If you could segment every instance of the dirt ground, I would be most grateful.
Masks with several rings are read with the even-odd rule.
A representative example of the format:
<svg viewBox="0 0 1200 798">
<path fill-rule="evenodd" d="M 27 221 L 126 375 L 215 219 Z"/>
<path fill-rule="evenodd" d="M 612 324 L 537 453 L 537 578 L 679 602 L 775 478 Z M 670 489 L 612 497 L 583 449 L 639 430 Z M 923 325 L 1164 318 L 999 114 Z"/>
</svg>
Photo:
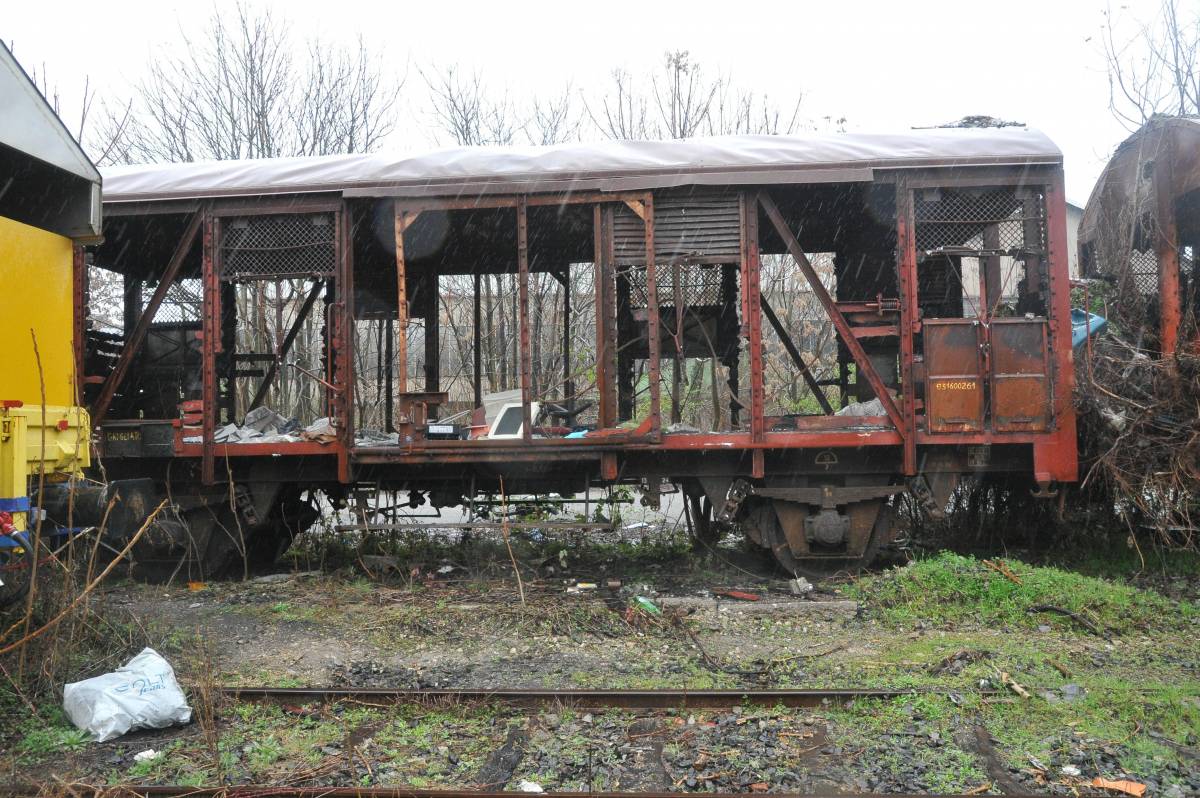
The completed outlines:
<svg viewBox="0 0 1200 798">
<path fill-rule="evenodd" d="M 588 712 L 565 706 L 527 712 L 487 705 L 415 707 L 344 702 L 298 706 L 247 702 L 210 706 L 217 719 L 96 744 L 80 739 L 53 705 L 7 726 L 0 765 L 12 782 L 51 779 L 100 783 L 242 783 L 521 787 L 527 781 L 549 790 L 989 792 L 1026 791 L 1073 795 L 1099 778 L 1145 784 L 1149 796 L 1200 795 L 1200 616 L 1193 605 L 1194 574 L 1099 579 L 1068 570 L 942 555 L 854 580 L 829 580 L 807 595 L 794 597 L 782 577 L 734 547 L 701 557 L 674 543 L 521 549 L 521 586 L 500 551 L 429 548 L 355 562 L 332 572 L 309 570 L 305 563 L 246 581 L 162 586 L 121 583 L 105 591 L 97 611 L 128 634 L 120 641 L 126 655 L 149 643 L 171 660 L 195 704 L 207 685 L 520 688 L 524 687 L 902 687 L 912 691 L 900 698 L 800 710 L 747 705 L 730 711 Z M 759 596 L 757 603 L 719 596 L 733 587 Z M 631 608 L 637 596 L 649 599 L 663 614 Z M 568 590 L 577 579 L 595 582 L 596 589 Z M 133 756 L 150 748 L 159 755 L 139 763 Z M 1076 614 L 1034 610 L 1045 604 Z"/>
</svg>

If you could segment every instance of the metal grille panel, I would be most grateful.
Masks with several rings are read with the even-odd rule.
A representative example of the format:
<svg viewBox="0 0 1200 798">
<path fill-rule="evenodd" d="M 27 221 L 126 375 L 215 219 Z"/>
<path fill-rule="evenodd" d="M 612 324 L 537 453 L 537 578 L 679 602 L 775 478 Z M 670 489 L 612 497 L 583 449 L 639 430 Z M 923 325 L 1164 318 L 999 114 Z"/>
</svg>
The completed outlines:
<svg viewBox="0 0 1200 798">
<path fill-rule="evenodd" d="M 680 294 L 685 307 L 716 306 L 721 304 L 722 271 L 720 266 L 692 264 L 676 266 L 659 264 L 656 268 L 657 299 L 659 307 L 672 307 L 676 305 L 674 270 L 678 267 Z M 648 308 L 647 285 L 647 276 L 645 268 L 635 268 L 628 271 L 630 287 L 630 306 L 636 308 Z"/>
<path fill-rule="evenodd" d="M 1028 190 L 1005 187 L 973 189 L 931 189 L 917 192 L 915 210 L 917 249 L 926 252 L 940 250 L 1002 251 L 1015 256 L 1019 253 L 1041 254 L 1045 252 L 1045 228 L 1044 199 L 1042 195 Z"/>
<path fill-rule="evenodd" d="M 227 218 L 222 222 L 221 251 L 221 279 L 232 280 L 276 279 L 283 277 L 312 276 L 330 276 L 334 273 L 336 258 L 334 216 L 330 213 L 269 215 Z"/>
</svg>

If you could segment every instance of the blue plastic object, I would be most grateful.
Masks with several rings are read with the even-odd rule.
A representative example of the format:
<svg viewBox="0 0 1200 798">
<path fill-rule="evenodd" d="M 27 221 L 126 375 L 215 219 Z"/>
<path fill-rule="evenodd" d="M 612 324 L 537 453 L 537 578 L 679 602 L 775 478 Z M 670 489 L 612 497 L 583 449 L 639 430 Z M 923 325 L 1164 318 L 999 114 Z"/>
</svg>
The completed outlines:
<svg viewBox="0 0 1200 798">
<path fill-rule="evenodd" d="M 1072 348 L 1078 348 L 1091 336 L 1097 335 L 1105 329 L 1108 323 L 1106 318 L 1090 313 L 1078 308 L 1073 308 L 1071 312 L 1072 334 Z"/>
</svg>

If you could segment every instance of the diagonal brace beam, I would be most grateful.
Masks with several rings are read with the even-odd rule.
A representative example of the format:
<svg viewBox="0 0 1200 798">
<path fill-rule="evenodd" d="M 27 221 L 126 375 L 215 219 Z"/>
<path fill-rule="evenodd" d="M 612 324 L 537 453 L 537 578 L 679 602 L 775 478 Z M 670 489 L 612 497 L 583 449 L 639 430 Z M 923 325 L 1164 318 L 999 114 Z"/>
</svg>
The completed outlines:
<svg viewBox="0 0 1200 798">
<path fill-rule="evenodd" d="M 903 436 L 905 428 L 902 416 L 893 399 L 838 307 L 821 282 L 814 268 L 786 223 L 774 201 L 765 192 L 759 194 L 759 202 L 783 241 L 788 251 L 796 261 L 814 293 L 817 297 L 862 374 L 866 377 L 873 390 L 883 405 L 887 415 L 898 432 Z"/>
<path fill-rule="evenodd" d="M 800 371 L 806 383 L 826 415 L 831 415 L 835 412 L 824 393 L 792 339 L 769 303 L 767 297 L 761 295 L 760 300 L 761 311 L 776 332 L 789 355 Z"/>
<path fill-rule="evenodd" d="M 299 311 L 297 316 L 275 353 L 275 357 L 256 392 L 248 410 L 253 410 L 261 405 L 273 383 L 278 372 L 280 363 L 288 353 L 311 310 L 324 288 L 324 281 L 317 281 L 311 289 Z"/>
<path fill-rule="evenodd" d="M 141 347 L 157 312 L 178 275 L 187 256 L 198 236 L 203 216 L 202 211 L 196 211 L 192 216 L 147 306 L 127 339 L 116 364 L 105 380 L 91 411 L 93 425 L 99 425 L 104 419 L 116 392 L 127 375 L 133 359 Z"/>
</svg>

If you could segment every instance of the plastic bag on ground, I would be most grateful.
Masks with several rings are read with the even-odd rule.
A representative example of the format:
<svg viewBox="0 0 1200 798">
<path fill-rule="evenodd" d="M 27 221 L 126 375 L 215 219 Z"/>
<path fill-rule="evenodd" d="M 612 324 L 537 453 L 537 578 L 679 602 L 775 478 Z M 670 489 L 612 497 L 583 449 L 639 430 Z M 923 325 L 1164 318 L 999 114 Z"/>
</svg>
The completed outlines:
<svg viewBox="0 0 1200 798">
<path fill-rule="evenodd" d="M 148 728 L 163 728 L 176 724 L 188 723 L 191 719 L 191 710 L 168 662 L 152 648 L 146 648 L 117 671 L 78 682 L 66 684 L 64 688 L 64 710 L 75 726 L 92 734 L 96 742 L 111 740 L 135 729 Z"/>
</svg>

